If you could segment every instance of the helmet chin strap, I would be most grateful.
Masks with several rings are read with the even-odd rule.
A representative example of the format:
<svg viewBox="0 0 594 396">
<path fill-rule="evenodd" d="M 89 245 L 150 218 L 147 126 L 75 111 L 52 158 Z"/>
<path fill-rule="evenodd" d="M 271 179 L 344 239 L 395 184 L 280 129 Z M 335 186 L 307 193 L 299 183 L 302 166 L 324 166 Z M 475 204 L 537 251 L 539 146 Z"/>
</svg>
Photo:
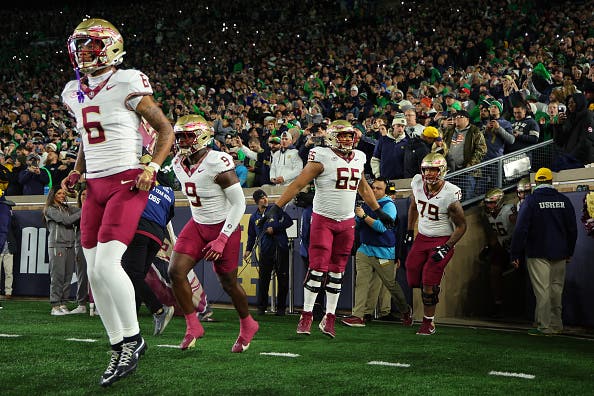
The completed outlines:
<svg viewBox="0 0 594 396">
<path fill-rule="evenodd" d="M 84 92 L 82 91 L 81 82 L 80 72 L 78 67 L 76 67 L 75 70 L 76 77 L 78 82 L 78 87 L 77 94 L 78 102 L 80 103 L 84 103 Z"/>
</svg>

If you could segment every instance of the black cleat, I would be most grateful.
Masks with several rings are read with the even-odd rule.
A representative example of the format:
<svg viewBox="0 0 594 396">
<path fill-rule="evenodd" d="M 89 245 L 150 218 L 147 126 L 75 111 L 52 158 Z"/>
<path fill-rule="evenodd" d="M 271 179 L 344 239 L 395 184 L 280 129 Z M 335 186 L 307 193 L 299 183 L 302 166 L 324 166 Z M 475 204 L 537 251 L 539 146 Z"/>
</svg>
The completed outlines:
<svg viewBox="0 0 594 396">
<path fill-rule="evenodd" d="M 104 387 L 108 387 L 119 379 L 117 372 L 117 368 L 121 353 L 120 351 L 112 350 L 110 360 L 108 365 L 105 371 L 101 377 L 99 384 Z"/>
<path fill-rule="evenodd" d="M 147 348 L 147 345 L 142 337 L 137 341 L 134 341 L 122 344 L 122 351 L 120 357 L 116 370 L 118 378 L 123 378 L 129 375 L 135 371 L 138 365 L 138 362 L 140 358 L 145 352 Z"/>
</svg>

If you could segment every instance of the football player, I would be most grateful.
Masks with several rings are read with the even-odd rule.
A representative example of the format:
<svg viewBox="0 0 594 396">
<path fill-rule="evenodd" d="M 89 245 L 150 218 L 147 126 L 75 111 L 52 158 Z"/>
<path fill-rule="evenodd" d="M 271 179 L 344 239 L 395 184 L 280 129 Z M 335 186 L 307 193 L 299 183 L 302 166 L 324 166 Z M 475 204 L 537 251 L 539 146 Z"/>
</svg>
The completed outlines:
<svg viewBox="0 0 594 396">
<path fill-rule="evenodd" d="M 101 386 L 107 386 L 136 370 L 139 357 L 146 349 L 145 341 L 140 335 L 132 283 L 121 266 L 121 258 L 134 235 L 137 223 L 148 199 L 148 191 L 153 185 L 156 173 L 169 152 L 173 141 L 173 131 L 170 123 L 152 98 L 152 88 L 146 75 L 136 70 L 117 69 L 125 54 L 122 36 L 112 24 L 102 19 L 87 19 L 78 25 L 68 40 L 68 52 L 77 78 L 67 83 L 62 93 L 62 100 L 76 120 L 76 128 L 81 135 L 81 145 L 74 168 L 61 185 L 71 193 L 84 172 L 89 195 L 84 204 L 81 219 L 81 242 L 88 267 L 88 277 L 101 318 L 108 335 L 112 351 L 110 361 L 100 380 Z M 138 129 L 143 116 L 158 133 L 152 161 L 148 166 L 139 164 L 142 148 L 142 137 Z"/>
<path fill-rule="evenodd" d="M 466 232 L 466 222 L 463 209 L 460 202 L 462 195 L 460 188 L 449 182 L 444 180 L 447 169 L 446 159 L 439 153 L 430 153 L 423 158 L 421 165 L 421 173 L 414 176 L 411 182 L 411 186 L 413 194 L 408 212 L 408 228 L 405 241 L 407 245 L 412 245 L 406 260 L 406 269 L 408 285 L 412 288 L 420 288 L 424 307 L 424 317 L 417 334 L 422 335 L 430 335 L 435 332 L 434 317 L 436 306 L 439 300 L 440 285 L 446 265 L 450 260 L 454 252 L 454 246 Z M 414 225 L 418 218 L 418 236 L 414 239 Z"/>
<path fill-rule="evenodd" d="M 186 224 L 178 237 L 173 250 L 169 272 L 173 291 L 178 302 L 184 313 L 187 330 L 180 347 L 183 350 L 194 347 L 196 340 L 204 335 L 204 330 L 195 314 L 191 288 L 187 278 L 188 273 L 202 258 L 213 262 L 214 269 L 224 290 L 231 298 L 240 318 L 240 330 L 238 338 L 232 347 L 232 352 L 240 353 L 248 349 L 251 341 L 258 330 L 258 323 L 250 316 L 246 293 L 238 282 L 237 277 L 241 233 L 238 225 L 245 211 L 246 206 L 243 191 L 235 171 L 233 159 L 229 154 L 211 149 L 214 134 L 204 118 L 198 115 L 188 115 L 180 118 L 174 126 L 175 136 L 174 150 L 176 154 L 172 162 L 174 171 L 190 204 L 192 219 Z"/>
<path fill-rule="evenodd" d="M 494 316 L 501 317 L 503 312 L 503 291 L 502 282 L 504 270 L 511 265 L 509 254 L 509 250 L 517 216 L 516 204 L 504 204 L 504 191 L 498 188 L 493 188 L 486 193 L 483 202 L 484 209 L 489 228 L 487 232 L 487 246 L 481 251 L 480 255 L 488 261 L 490 265 L 490 281 L 495 305 Z"/>
<path fill-rule="evenodd" d="M 325 147 L 314 147 L 309 151 L 308 162 L 300 174 L 287 188 L 275 204 L 271 206 L 266 215 L 272 217 L 281 212 L 281 208 L 294 198 L 297 193 L 314 180 L 315 189 L 310 234 L 316 238 L 310 238 L 309 253 L 309 267 L 304 286 L 304 306 L 297 328 L 297 333 L 309 335 L 313 319 L 312 312 L 318 293 L 325 289 L 326 297 L 326 313 L 319 325 L 320 330 L 330 338 L 335 338 L 335 312 L 341 289 L 343 275 L 354 241 L 354 210 L 357 191 L 374 212 L 377 217 L 389 227 L 393 227 L 393 219 L 382 211 L 363 173 L 366 158 L 364 152 L 354 149 L 357 135 L 355 129 L 347 120 L 337 120 L 328 125 L 325 141 Z"/>
<path fill-rule="evenodd" d="M 522 204 L 527 196 L 531 194 L 532 190 L 532 186 L 529 177 L 525 177 L 520 180 L 517 185 L 517 193 L 518 201 L 516 206 L 517 210 L 518 211 L 519 211 Z"/>
</svg>

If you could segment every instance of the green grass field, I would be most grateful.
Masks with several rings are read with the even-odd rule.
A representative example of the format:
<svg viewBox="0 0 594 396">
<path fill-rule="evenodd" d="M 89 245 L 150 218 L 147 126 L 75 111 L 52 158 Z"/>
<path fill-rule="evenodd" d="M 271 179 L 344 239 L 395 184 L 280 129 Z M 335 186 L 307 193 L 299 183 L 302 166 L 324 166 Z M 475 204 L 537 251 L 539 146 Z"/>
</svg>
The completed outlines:
<svg viewBox="0 0 594 396">
<path fill-rule="evenodd" d="M 504 394 L 513 395 L 591 394 L 594 390 L 594 340 L 562 336 L 550 337 L 532 337 L 522 332 L 453 327 L 437 324 L 437 334 L 428 337 L 414 335 L 417 327 L 405 328 L 398 324 L 372 323 L 364 328 L 350 328 L 337 324 L 337 339 L 330 339 L 319 332 L 315 321 L 311 336 L 298 336 L 295 332 L 297 316 L 276 317 L 272 316 L 258 317 L 260 329 L 249 350 L 242 354 L 231 354 L 230 349 L 238 333 L 238 322 L 234 310 L 216 309 L 214 317 L 219 321 L 204 324 L 206 333 L 193 350 L 183 351 L 159 345 L 179 345 L 186 326 L 182 318 L 176 316 L 160 337 L 152 336 L 152 318 L 146 310 L 141 311 L 140 324 L 149 348 L 136 373 L 106 389 L 99 387 L 98 380 L 109 359 L 107 338 L 99 318 L 81 314 L 52 318 L 47 302 L 11 300 L 4 302 L 4 309 L 0 310 L 0 395 L 83 395 L 90 394 L 149 395 L 375 395 L 405 394 L 472 395 Z M 492 371 L 534 375 L 533 379 L 488 375 Z M 370 365 L 371 361 L 398 363 L 409 367 Z M 299 355 L 295 357 L 263 355 L 275 352 Z M 69 338 L 98 340 L 94 342 L 67 341 Z"/>
</svg>

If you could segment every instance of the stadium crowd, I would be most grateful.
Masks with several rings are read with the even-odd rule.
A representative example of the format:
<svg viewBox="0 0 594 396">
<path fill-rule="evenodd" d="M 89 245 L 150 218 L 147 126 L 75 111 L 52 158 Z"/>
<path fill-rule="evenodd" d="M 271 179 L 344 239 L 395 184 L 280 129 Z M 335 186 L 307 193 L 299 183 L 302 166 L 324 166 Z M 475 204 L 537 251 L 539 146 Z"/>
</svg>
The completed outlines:
<svg viewBox="0 0 594 396">
<path fill-rule="evenodd" d="M 42 194 L 65 177 L 73 167 L 79 143 L 75 126 L 58 98 L 64 84 L 75 76 L 67 56 L 65 39 L 82 18 L 101 17 L 115 22 L 126 40 L 126 67 L 143 69 L 153 85 L 155 99 L 172 123 L 185 114 L 200 114 L 212 123 L 221 149 L 237 153 L 237 164 L 245 164 L 249 174 L 241 180 L 244 187 L 281 183 L 269 177 L 273 152 L 296 148 L 304 162 L 311 137 L 321 134 L 330 120 L 349 119 L 361 132 L 359 148 L 368 154 L 366 173 L 384 177 L 382 158 L 396 168 L 409 169 L 405 157 L 375 150 L 379 143 L 388 138 L 409 149 L 423 139 L 430 151 L 447 152 L 451 171 L 553 138 L 558 154 L 553 170 L 581 167 L 594 162 L 593 112 L 594 98 L 594 23 L 588 2 L 513 1 L 502 3 L 463 0 L 452 6 L 438 2 L 338 1 L 326 2 L 304 1 L 278 5 L 271 0 L 221 4 L 205 1 L 187 2 L 172 0 L 164 6 L 153 1 L 125 4 L 114 2 L 103 5 L 72 4 L 29 10 L 8 7 L 0 11 L 5 26 L 0 35 L 4 47 L 0 54 L 0 187 L 9 195 Z M 476 127 L 471 146 L 455 147 L 461 131 Z M 393 125 L 404 125 L 404 134 L 396 135 Z M 443 148 L 442 137 L 450 139 Z M 374 169 L 372 157 L 380 162 Z M 289 143 L 277 145 L 283 137 Z"/>
</svg>

